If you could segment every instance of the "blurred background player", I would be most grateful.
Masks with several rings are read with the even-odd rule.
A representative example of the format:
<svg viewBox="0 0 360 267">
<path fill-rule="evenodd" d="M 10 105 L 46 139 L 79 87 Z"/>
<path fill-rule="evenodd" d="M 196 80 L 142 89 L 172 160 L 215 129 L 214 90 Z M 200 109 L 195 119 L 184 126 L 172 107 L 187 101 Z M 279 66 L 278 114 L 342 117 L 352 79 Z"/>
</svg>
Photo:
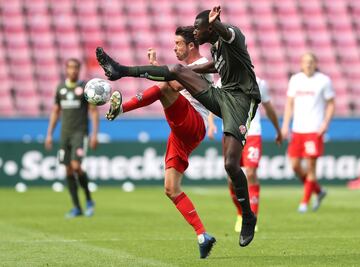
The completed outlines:
<svg viewBox="0 0 360 267">
<path fill-rule="evenodd" d="M 109 111 L 106 116 L 109 120 L 113 120 L 118 114 L 123 113 L 149 105 L 159 99 L 164 109 L 166 119 L 171 129 L 170 134 L 168 138 L 165 159 L 165 193 L 172 201 L 188 223 L 192 226 L 198 237 L 201 258 L 206 258 L 216 241 L 215 238 L 206 233 L 205 228 L 190 198 L 182 191 L 181 186 L 183 175 L 188 166 L 188 159 L 190 154 L 200 143 L 205 138 L 207 117 L 209 113 L 207 109 L 195 99 L 191 95 L 182 85 L 175 81 L 165 83 L 160 83 L 144 90 L 123 104 L 120 92 L 114 92 L 111 98 L 111 106 Z M 194 26 L 178 27 L 175 32 L 175 44 L 174 51 L 178 60 L 190 65 L 206 63 L 208 60 L 199 53 L 199 45 L 193 36 Z M 158 65 L 155 49 L 148 49 L 148 56 L 151 65 Z M 210 84 L 213 82 L 211 74 L 205 74 L 201 76 Z"/>
<path fill-rule="evenodd" d="M 321 188 L 317 181 L 316 174 L 316 168 L 317 158 L 322 155 L 324 143 L 323 137 L 328 128 L 331 119 L 334 113 L 335 104 L 334 101 L 335 93 L 333 89 L 331 79 L 317 70 L 317 60 L 315 55 L 311 53 L 305 53 L 301 59 L 301 67 L 302 71 L 291 76 L 289 83 L 287 94 L 287 100 L 285 108 L 283 125 L 282 126 L 282 133 L 284 137 L 288 136 L 290 119 L 293 115 L 292 131 L 291 138 L 288 148 L 288 153 L 294 171 L 304 184 L 304 189 L 303 198 L 299 206 L 298 211 L 302 213 L 307 211 L 309 201 L 313 192 L 317 194 L 312 207 L 315 212 L 318 209 L 322 200 L 326 196 L 326 192 Z M 301 158 L 305 158 L 307 165 L 305 170 L 301 164 Z"/>
<path fill-rule="evenodd" d="M 89 110 L 92 125 L 92 133 L 90 139 L 90 147 L 95 150 L 97 143 L 98 121 L 98 112 L 96 106 L 89 105 L 85 99 L 83 94 L 85 82 L 78 79 L 81 65 L 79 60 L 72 58 L 66 61 L 66 80 L 57 87 L 55 99 L 55 103 L 51 112 L 45 145 L 46 149 L 51 150 L 53 141 L 52 138 L 53 132 L 61 114 L 61 132 L 60 149 L 58 153 L 59 162 L 66 165 L 66 178 L 73 205 L 73 208 L 66 215 L 69 219 L 83 214 L 79 200 L 77 190 L 77 180 L 84 191 L 86 198 L 86 205 L 85 216 L 92 216 L 94 212 L 94 204 L 88 186 L 88 178 L 86 172 L 81 169 L 81 161 L 86 154 L 87 146 L 87 140 L 89 124 L 88 115 Z"/>
<path fill-rule="evenodd" d="M 248 189 L 246 176 L 239 165 L 242 150 L 246 140 L 246 135 L 251 121 L 256 112 L 257 106 L 261 99 L 251 59 L 246 46 L 244 34 L 235 26 L 222 23 L 220 19 L 221 7 L 216 5 L 212 10 L 204 10 L 196 16 L 194 24 L 195 29 L 194 34 L 200 45 L 207 43 L 212 44 L 211 51 L 213 61 L 204 64 L 185 67 L 179 64 L 172 66 L 127 66 L 119 64 L 106 54 L 102 48 L 98 47 L 96 51 L 97 60 L 110 80 L 117 80 L 124 77 L 130 77 L 145 78 L 157 81 L 170 81 L 175 80 L 182 84 L 189 92 L 195 98 L 214 114 L 223 119 L 224 127 L 224 163 L 227 174 L 231 177 L 237 199 L 242 207 L 243 217 L 242 229 L 240 234 L 239 243 L 241 247 L 248 246 L 253 239 L 255 227 L 257 218 L 250 208 Z M 208 82 L 201 78 L 197 73 L 215 73 L 218 72 L 222 80 L 222 88 L 218 89 L 213 86 L 209 86 Z"/>
<path fill-rule="evenodd" d="M 261 116 L 258 110 L 255 116 L 251 123 L 247 136 L 246 143 L 243 150 L 240 163 L 245 169 L 245 173 L 248 181 L 249 195 L 251 209 L 257 216 L 258 214 L 260 195 L 260 185 L 257 176 L 257 171 L 262 153 L 261 124 Z M 275 141 L 279 146 L 282 142 L 282 136 L 278 121 L 278 117 L 270 100 L 267 83 L 257 77 L 257 83 L 258 83 L 261 95 L 261 101 L 262 105 L 265 109 L 266 114 L 272 123 L 276 131 L 276 136 Z M 237 210 L 237 219 L 235 225 L 235 231 L 240 233 L 242 224 L 242 212 L 241 207 L 237 201 L 233 186 L 230 178 L 228 176 L 228 180 L 230 195 Z M 208 137 L 214 140 L 214 134 L 217 130 L 213 118 L 213 114 L 209 114 L 209 120 Z M 219 79 L 216 84 L 219 89 L 221 86 L 221 79 Z M 256 225 L 255 232 L 258 228 Z"/>
</svg>

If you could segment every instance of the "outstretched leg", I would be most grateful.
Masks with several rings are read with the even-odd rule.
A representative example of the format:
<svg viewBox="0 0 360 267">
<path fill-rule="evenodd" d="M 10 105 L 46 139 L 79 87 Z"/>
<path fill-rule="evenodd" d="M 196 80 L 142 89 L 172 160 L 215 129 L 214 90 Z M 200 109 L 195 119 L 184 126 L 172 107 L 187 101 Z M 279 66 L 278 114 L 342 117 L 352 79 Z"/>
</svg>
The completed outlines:
<svg viewBox="0 0 360 267">
<path fill-rule="evenodd" d="M 155 66 L 151 65 L 145 66 L 135 66 L 131 67 L 122 65 L 115 61 L 108 55 L 104 51 L 102 48 L 98 47 L 96 50 L 96 56 L 98 61 L 100 65 L 104 70 L 107 77 L 111 80 L 117 80 L 124 77 L 132 77 L 145 78 L 156 81 L 170 81 L 175 80 L 182 84 L 193 96 L 207 89 L 209 85 L 208 82 L 201 78 L 198 74 L 194 72 L 190 69 L 179 64 L 174 65 L 170 66 Z"/>
</svg>

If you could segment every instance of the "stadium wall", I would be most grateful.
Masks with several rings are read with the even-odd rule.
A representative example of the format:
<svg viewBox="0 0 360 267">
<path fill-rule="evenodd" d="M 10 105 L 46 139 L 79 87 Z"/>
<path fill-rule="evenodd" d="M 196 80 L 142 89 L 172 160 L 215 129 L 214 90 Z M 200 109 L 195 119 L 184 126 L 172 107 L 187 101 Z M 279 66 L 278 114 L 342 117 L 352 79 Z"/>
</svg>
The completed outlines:
<svg viewBox="0 0 360 267">
<path fill-rule="evenodd" d="M 101 121 L 100 138 L 102 142 L 96 151 L 90 151 L 84 163 L 89 175 L 90 179 L 99 184 L 113 184 L 131 181 L 137 184 L 163 184 L 163 156 L 166 145 L 166 140 L 169 129 L 164 119 L 125 119 L 110 123 L 106 121 Z M 47 119 L 17 119 L 15 120 L 1 120 L 0 147 L 0 186 L 12 186 L 21 181 L 29 185 L 44 185 L 58 181 L 64 180 L 65 168 L 57 163 L 56 154 L 56 144 L 53 151 L 45 151 L 43 144 L 44 136 L 47 126 Z M 339 184 L 344 183 L 360 174 L 360 119 L 335 119 L 332 123 L 326 139 L 325 155 L 319 159 L 318 177 L 325 183 L 332 183 Z M 221 152 L 221 134 L 218 133 L 216 141 L 207 140 L 195 151 L 190 159 L 189 168 L 185 174 L 184 183 L 189 185 L 194 184 L 225 184 L 226 179 Z M 263 183 L 284 184 L 297 183 L 286 155 L 286 144 L 279 148 L 273 142 L 274 132 L 268 120 L 263 120 L 264 134 L 263 155 L 258 174 Z M 59 136 L 59 128 L 55 136 Z"/>
</svg>

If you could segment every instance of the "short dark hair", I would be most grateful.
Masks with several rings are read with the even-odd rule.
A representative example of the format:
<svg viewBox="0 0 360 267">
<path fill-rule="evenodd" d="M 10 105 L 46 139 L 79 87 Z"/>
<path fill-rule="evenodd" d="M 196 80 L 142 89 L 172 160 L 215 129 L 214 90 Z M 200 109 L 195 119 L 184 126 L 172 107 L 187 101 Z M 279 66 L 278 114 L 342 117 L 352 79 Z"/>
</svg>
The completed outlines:
<svg viewBox="0 0 360 267">
<path fill-rule="evenodd" d="M 207 24 L 210 22 L 208 22 L 209 20 L 209 15 L 211 11 L 212 10 L 205 10 L 201 12 L 196 16 L 196 19 L 200 19 Z M 220 21 L 221 21 L 220 17 L 219 15 L 217 19 Z"/>
<path fill-rule="evenodd" d="M 178 26 L 175 32 L 175 35 L 178 35 L 183 37 L 185 41 L 186 44 L 188 44 L 192 42 L 197 49 L 199 47 L 199 43 L 198 42 L 195 38 L 193 33 L 195 29 L 194 26 L 180 26 L 179 28 Z"/>
<path fill-rule="evenodd" d="M 77 65 L 79 69 L 81 67 L 81 63 L 80 60 L 79 60 L 76 58 L 71 58 L 67 59 L 65 64 L 66 66 L 71 62 L 75 62 Z"/>
<path fill-rule="evenodd" d="M 210 10 L 205 10 L 201 12 L 196 16 L 196 19 L 200 19 L 206 21 L 208 21 Z"/>
</svg>

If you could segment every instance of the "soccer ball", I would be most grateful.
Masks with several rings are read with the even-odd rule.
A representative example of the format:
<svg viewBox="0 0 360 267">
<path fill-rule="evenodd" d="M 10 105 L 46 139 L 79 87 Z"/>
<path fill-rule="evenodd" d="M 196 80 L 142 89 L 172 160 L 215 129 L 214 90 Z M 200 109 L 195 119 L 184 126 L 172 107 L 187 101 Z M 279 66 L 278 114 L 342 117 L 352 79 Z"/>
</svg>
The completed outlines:
<svg viewBox="0 0 360 267">
<path fill-rule="evenodd" d="M 109 101 L 112 88 L 111 87 L 110 83 L 103 79 L 98 78 L 94 78 L 94 79 L 89 80 L 85 86 L 84 93 L 85 99 L 91 104 L 97 105 L 98 106 L 103 105 Z"/>
</svg>

